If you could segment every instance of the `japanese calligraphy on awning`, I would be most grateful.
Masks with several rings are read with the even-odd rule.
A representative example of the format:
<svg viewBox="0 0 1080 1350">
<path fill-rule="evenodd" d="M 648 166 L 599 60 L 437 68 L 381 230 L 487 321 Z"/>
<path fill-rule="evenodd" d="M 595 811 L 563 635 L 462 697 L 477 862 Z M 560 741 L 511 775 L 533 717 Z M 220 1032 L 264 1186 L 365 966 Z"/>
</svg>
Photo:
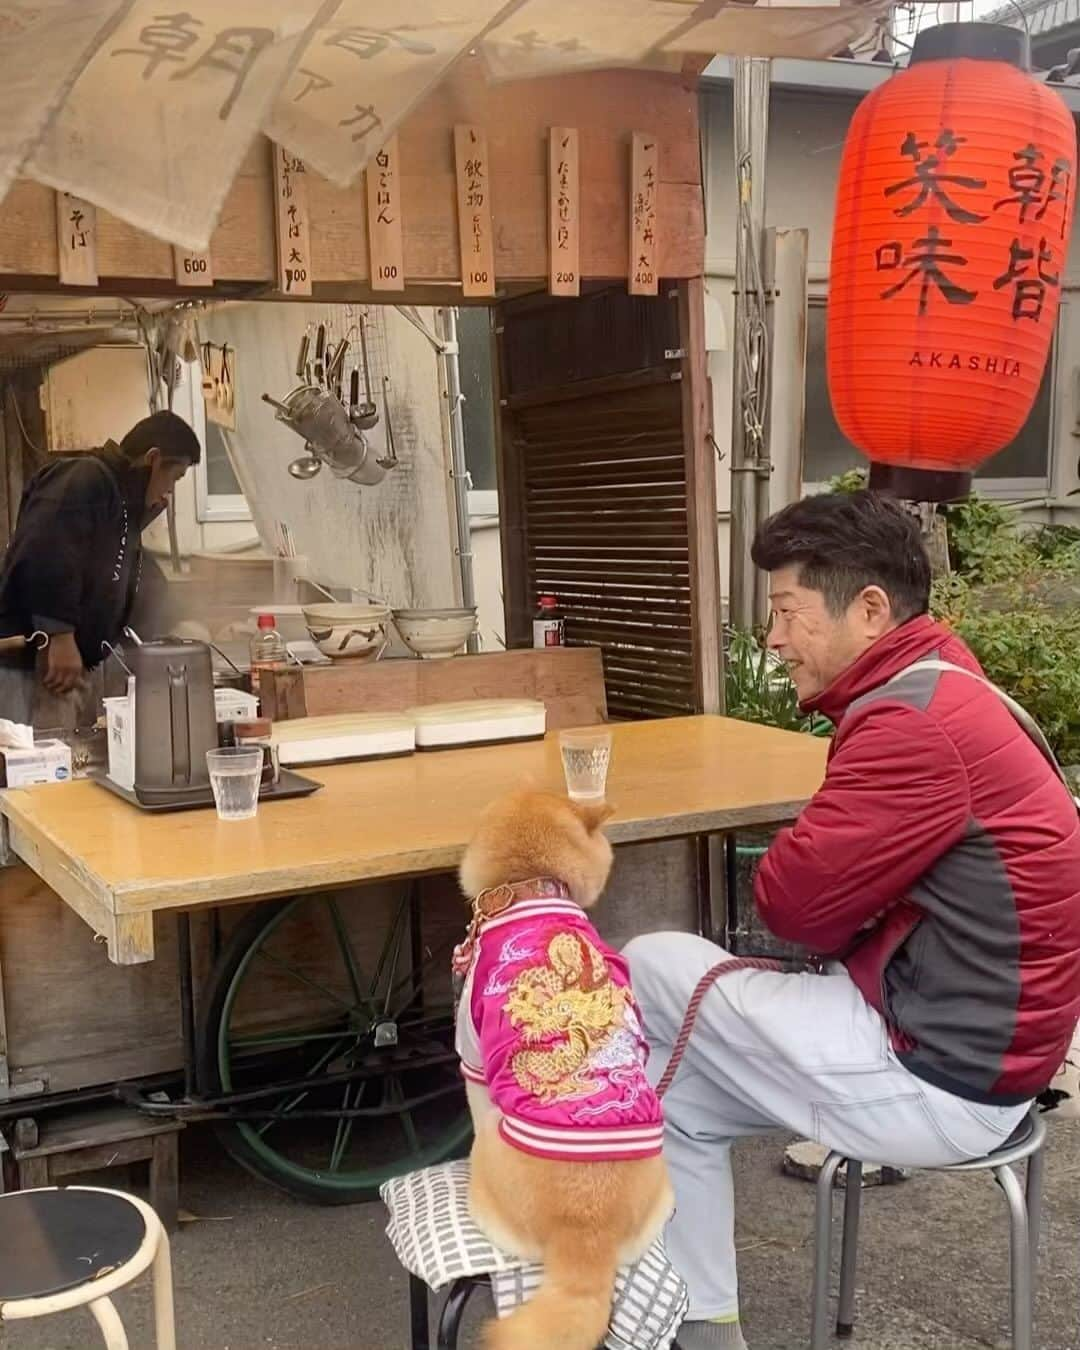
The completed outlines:
<svg viewBox="0 0 1080 1350">
<path fill-rule="evenodd" d="M 23 162 L 98 44 L 127 4 L 127 0 L 86 0 L 74 5 L 67 0 L 12 0 L 0 4 L 0 58 L 3 77 L 0 81 L 0 199 L 6 193 Z"/>
<path fill-rule="evenodd" d="M 506 6 L 503 0 L 396 0 L 342 0 L 329 22 L 313 33 L 303 55 L 273 107 L 264 128 L 272 139 L 287 146 L 309 165 L 343 187 L 349 185 L 407 115 L 441 77 L 453 61 L 471 46 L 491 20 Z"/>
<path fill-rule="evenodd" d="M 150 234 L 198 253 L 205 250 L 231 182 L 260 130 L 341 187 L 350 185 L 413 109 L 459 60 L 469 61 L 478 78 L 511 79 L 634 65 L 679 69 L 686 55 L 744 54 L 824 57 L 875 27 L 890 0 L 791 0 L 724 3 L 719 0 L 176 0 L 0 0 L 0 196 L 18 172 L 102 207 Z"/>
<path fill-rule="evenodd" d="M 230 185 L 247 150 L 304 48 L 309 26 L 335 7 L 336 0 L 186 0 L 185 7 L 171 7 L 158 0 L 134 0 L 98 47 L 27 164 L 27 171 L 37 180 L 92 201 L 142 229 L 190 249 L 204 250 Z"/>
</svg>

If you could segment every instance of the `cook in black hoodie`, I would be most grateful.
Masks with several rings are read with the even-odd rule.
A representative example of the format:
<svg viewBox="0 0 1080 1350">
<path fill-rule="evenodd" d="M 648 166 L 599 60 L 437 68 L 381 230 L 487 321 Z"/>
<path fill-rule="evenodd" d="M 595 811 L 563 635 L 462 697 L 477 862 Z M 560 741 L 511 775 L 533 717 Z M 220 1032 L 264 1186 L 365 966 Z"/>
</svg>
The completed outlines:
<svg viewBox="0 0 1080 1350">
<path fill-rule="evenodd" d="M 118 444 L 110 440 L 102 449 L 57 458 L 36 474 L 23 493 L 17 525 L 0 570 L 0 637 L 42 631 L 50 635 L 40 679 L 51 694 L 65 694 L 76 688 L 85 672 L 102 662 L 102 642 L 116 642 L 128 620 L 140 578 L 142 530 L 163 510 L 177 483 L 202 453 L 193 429 L 172 412 L 158 412 L 138 422 Z M 23 722 L 30 720 L 35 674 L 34 652 L 0 657 L 0 716 Z"/>
</svg>

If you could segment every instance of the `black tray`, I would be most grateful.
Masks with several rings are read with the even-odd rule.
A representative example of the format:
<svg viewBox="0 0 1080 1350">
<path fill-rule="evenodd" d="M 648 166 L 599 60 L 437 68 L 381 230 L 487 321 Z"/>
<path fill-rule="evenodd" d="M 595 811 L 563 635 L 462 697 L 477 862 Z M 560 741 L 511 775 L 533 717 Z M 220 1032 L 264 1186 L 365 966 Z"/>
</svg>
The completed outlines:
<svg viewBox="0 0 1080 1350">
<path fill-rule="evenodd" d="M 212 791 L 208 784 L 204 791 L 175 800 L 163 799 L 144 801 L 139 798 L 135 790 L 123 788 L 110 779 L 103 770 L 93 770 L 87 775 L 90 779 L 130 804 L 146 812 L 162 813 L 211 808 L 215 807 Z M 320 790 L 323 785 L 290 770 L 281 768 L 278 783 L 262 787 L 259 796 L 260 802 L 282 800 L 308 796 Z"/>
</svg>

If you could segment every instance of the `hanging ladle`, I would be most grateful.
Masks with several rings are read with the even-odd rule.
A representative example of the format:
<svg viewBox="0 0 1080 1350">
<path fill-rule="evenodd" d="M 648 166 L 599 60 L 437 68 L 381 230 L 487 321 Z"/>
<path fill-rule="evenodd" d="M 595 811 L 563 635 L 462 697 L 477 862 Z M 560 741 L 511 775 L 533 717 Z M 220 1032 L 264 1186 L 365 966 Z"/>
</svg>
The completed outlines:
<svg viewBox="0 0 1080 1350">
<path fill-rule="evenodd" d="M 365 388 L 365 398 L 363 402 L 359 402 L 359 370 L 354 370 L 351 377 L 349 418 L 355 428 L 362 431 L 372 429 L 379 422 L 379 411 L 372 395 L 369 360 L 366 339 L 366 323 L 362 315 L 359 324 L 359 332 Z"/>
</svg>

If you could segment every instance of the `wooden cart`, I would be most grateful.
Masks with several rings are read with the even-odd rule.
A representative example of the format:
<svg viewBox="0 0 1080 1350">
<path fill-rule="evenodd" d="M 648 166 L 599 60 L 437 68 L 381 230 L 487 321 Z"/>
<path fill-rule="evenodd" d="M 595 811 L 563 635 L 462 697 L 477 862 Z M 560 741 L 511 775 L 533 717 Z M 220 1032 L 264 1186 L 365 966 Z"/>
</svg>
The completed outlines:
<svg viewBox="0 0 1080 1350">
<path fill-rule="evenodd" d="M 560 790 L 563 777 L 555 735 L 541 742 L 459 750 L 314 770 L 324 790 L 310 798 L 264 806 L 252 822 L 222 823 L 209 811 L 149 817 L 87 782 L 7 792 L 0 801 L 10 853 L 0 903 L 4 1043 L 0 1066 L 0 1116 L 21 1116 L 83 1094 L 112 1095 L 120 1082 L 144 1110 L 172 1117 L 217 1116 L 230 1150 L 254 1171 L 302 1196 L 330 1203 L 368 1196 L 390 1172 L 447 1154 L 466 1140 L 468 1129 L 450 1038 L 448 954 L 462 930 L 462 904 L 449 878 L 485 803 L 527 779 Z M 708 716 L 615 725 L 609 794 L 617 812 L 609 828 L 620 861 L 597 918 L 611 941 L 662 926 L 713 930 L 707 892 L 695 892 L 687 840 L 791 819 L 821 782 L 825 750 L 815 739 Z M 654 844 L 651 892 L 629 893 L 622 876 L 637 846 Z M 165 1101 L 154 1101 L 154 1087 L 169 1088 Z"/>
</svg>

